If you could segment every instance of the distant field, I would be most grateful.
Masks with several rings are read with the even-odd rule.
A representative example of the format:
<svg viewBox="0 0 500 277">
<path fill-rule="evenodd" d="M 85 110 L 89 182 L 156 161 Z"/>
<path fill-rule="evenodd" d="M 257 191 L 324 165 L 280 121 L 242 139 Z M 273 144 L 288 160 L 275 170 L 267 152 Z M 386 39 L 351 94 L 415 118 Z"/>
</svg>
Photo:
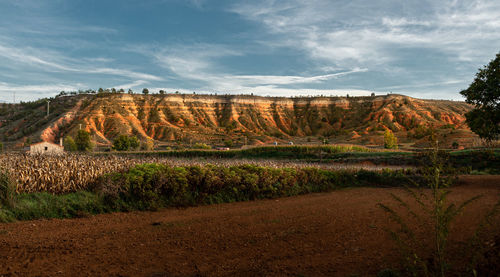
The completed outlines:
<svg viewBox="0 0 500 277">
<path fill-rule="evenodd" d="M 300 160 L 314 163 L 363 164 L 371 164 L 379 166 L 421 166 L 425 162 L 422 158 L 424 154 L 425 149 L 418 151 L 408 151 L 390 150 L 351 145 L 327 145 L 325 146 L 273 146 L 257 147 L 240 150 L 195 150 L 197 149 L 144 152 L 139 151 L 133 152 L 106 152 L 96 153 L 97 156 L 118 155 L 132 157 L 179 158 L 190 158 L 243 159 L 265 159 L 288 160 Z M 486 170 L 492 173 L 500 173 L 500 148 L 491 150 L 481 149 L 474 149 L 453 151 L 447 150 L 442 152 L 447 154 L 451 166 L 466 173 L 473 171 L 473 170 L 480 171 Z"/>
</svg>

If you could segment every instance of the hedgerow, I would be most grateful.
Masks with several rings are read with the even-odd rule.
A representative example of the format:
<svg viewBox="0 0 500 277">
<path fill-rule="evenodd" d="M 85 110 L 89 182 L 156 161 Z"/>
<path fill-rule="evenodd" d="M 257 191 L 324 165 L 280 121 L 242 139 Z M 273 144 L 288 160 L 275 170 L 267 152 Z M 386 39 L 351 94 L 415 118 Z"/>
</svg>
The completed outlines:
<svg viewBox="0 0 500 277">
<path fill-rule="evenodd" d="M 313 192 L 324 192 L 347 187 L 368 186 L 400 186 L 408 184 L 410 171 L 396 171 L 386 170 L 379 172 L 368 171 L 364 170 L 356 171 L 343 170 L 335 171 L 311 167 L 305 168 L 274 168 L 251 165 L 242 165 L 227 167 L 211 165 L 199 166 L 186 166 L 176 167 L 159 164 L 141 164 L 125 172 L 113 173 L 101 177 L 91 189 L 102 195 L 107 199 L 116 201 L 121 200 L 139 209 L 150 209 L 163 206 L 187 206 L 283 197 L 303 194 Z"/>
</svg>

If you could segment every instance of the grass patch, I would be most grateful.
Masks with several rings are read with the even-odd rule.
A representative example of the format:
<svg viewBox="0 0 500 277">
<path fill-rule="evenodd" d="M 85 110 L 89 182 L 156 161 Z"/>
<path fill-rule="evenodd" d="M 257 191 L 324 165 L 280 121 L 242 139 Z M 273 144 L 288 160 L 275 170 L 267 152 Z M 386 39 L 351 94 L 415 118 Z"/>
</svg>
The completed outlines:
<svg viewBox="0 0 500 277">
<path fill-rule="evenodd" d="M 10 211 L 15 218 L 21 220 L 28 220 L 40 218 L 64 218 L 81 217 L 89 215 L 101 213 L 110 210 L 105 205 L 102 198 L 96 194 L 90 192 L 82 191 L 61 195 L 55 195 L 43 192 L 39 193 L 21 194 L 15 198 L 15 202 Z"/>
</svg>

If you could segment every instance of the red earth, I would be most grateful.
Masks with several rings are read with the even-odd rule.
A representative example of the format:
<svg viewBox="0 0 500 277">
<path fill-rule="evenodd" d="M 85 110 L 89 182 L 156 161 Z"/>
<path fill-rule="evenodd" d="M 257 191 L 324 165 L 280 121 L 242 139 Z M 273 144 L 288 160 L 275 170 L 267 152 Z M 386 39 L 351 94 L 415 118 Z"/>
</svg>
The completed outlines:
<svg viewBox="0 0 500 277">
<path fill-rule="evenodd" d="M 7 276 L 276 276 L 373 276 L 383 269 L 400 267 L 401 254 L 386 230 L 397 227 L 376 204 L 382 202 L 402 211 L 391 198 L 390 193 L 410 199 L 401 188 L 353 188 L 326 193 L 313 194 L 274 200 L 267 200 L 196 207 L 184 209 L 165 209 L 155 212 L 136 212 L 107 214 L 75 219 L 54 219 L 0 224 L 0 276 Z M 451 256 L 460 260 L 461 254 L 456 246 L 472 234 L 481 217 L 487 213 L 500 198 L 500 176 L 466 176 L 460 178 L 460 184 L 452 189 L 452 193 L 448 197 L 451 202 L 462 201 L 479 194 L 484 194 L 483 198 L 471 204 L 455 222 L 450 241 Z M 500 235 L 500 227 L 498 223 L 487 232 L 491 238 Z M 427 234 L 429 230 L 417 230 L 418 234 Z M 498 249 L 493 242 L 487 242 Z"/>
</svg>

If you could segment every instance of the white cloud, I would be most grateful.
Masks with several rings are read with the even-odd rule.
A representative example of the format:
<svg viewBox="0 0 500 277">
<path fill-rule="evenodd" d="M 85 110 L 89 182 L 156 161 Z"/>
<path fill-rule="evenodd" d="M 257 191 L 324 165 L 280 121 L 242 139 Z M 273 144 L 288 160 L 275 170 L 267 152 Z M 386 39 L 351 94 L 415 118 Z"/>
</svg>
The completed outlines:
<svg viewBox="0 0 500 277">
<path fill-rule="evenodd" d="M 384 65 L 399 58 L 393 49 L 400 47 L 408 47 L 432 49 L 453 57 L 458 61 L 471 61 L 489 57 L 498 50 L 500 19 L 500 1 L 442 1 L 434 2 L 410 1 L 403 3 L 405 10 L 394 12 L 390 8 L 398 9 L 398 1 L 389 1 L 384 3 L 361 1 L 350 1 L 342 3 L 324 0 L 302 1 L 281 1 L 263 0 L 258 2 L 234 4 L 230 11 L 240 15 L 247 19 L 261 24 L 281 42 L 276 45 L 305 50 L 314 59 L 332 62 L 341 67 L 365 67 L 370 68 Z"/>
<path fill-rule="evenodd" d="M 67 85 L 69 84 L 56 84 L 34 85 L 15 85 L 3 82 L 0 82 L 0 100 L 7 102 L 12 102 L 15 96 L 16 102 L 33 100 L 33 95 L 35 95 L 39 98 L 48 97 L 54 96 L 54 94 L 62 91 L 75 91 L 84 86 L 83 84 Z"/>
<path fill-rule="evenodd" d="M 140 80 L 138 80 L 131 83 L 122 84 L 113 86 L 115 88 L 122 88 L 126 90 L 131 89 L 133 89 L 148 83 L 148 81 Z"/>
<path fill-rule="evenodd" d="M 319 83 L 324 81 L 341 77 L 349 74 L 362 72 L 366 72 L 368 69 L 361 69 L 357 68 L 350 71 L 341 72 L 323 75 L 313 76 L 309 77 L 295 76 L 290 76 L 258 75 L 231 75 L 224 77 L 227 79 L 234 79 L 239 81 L 243 84 L 247 86 L 256 85 L 283 85 L 302 84 Z"/>
<path fill-rule="evenodd" d="M 146 73 L 136 72 L 130 70 L 104 67 L 96 67 L 95 63 L 98 60 L 91 61 L 87 60 L 87 63 L 83 63 L 71 58 L 66 57 L 60 53 L 47 51 L 41 49 L 29 48 L 24 49 L 7 46 L 0 44 L 0 56 L 10 60 L 11 62 L 31 66 L 36 66 L 44 71 L 67 72 L 73 72 L 91 74 L 104 74 L 120 76 L 135 79 L 141 79 L 159 81 L 163 80 L 161 77 Z M 101 62 L 106 62 L 105 60 Z"/>
<path fill-rule="evenodd" d="M 218 58 L 241 54 L 240 52 L 236 52 L 217 46 L 204 45 L 204 48 L 194 47 L 174 51 L 173 53 L 164 51 L 154 55 L 158 64 L 167 69 L 183 80 L 188 79 L 203 83 L 206 89 L 213 91 L 232 91 L 236 92 L 241 91 L 252 90 L 261 87 L 275 91 L 279 90 L 280 87 L 301 84 L 299 85 L 319 83 L 329 80 L 339 78 L 346 75 L 355 73 L 366 72 L 367 68 L 358 68 L 327 74 L 312 76 L 289 76 L 267 75 L 246 75 L 228 74 L 225 69 L 220 67 L 217 62 Z"/>
</svg>

